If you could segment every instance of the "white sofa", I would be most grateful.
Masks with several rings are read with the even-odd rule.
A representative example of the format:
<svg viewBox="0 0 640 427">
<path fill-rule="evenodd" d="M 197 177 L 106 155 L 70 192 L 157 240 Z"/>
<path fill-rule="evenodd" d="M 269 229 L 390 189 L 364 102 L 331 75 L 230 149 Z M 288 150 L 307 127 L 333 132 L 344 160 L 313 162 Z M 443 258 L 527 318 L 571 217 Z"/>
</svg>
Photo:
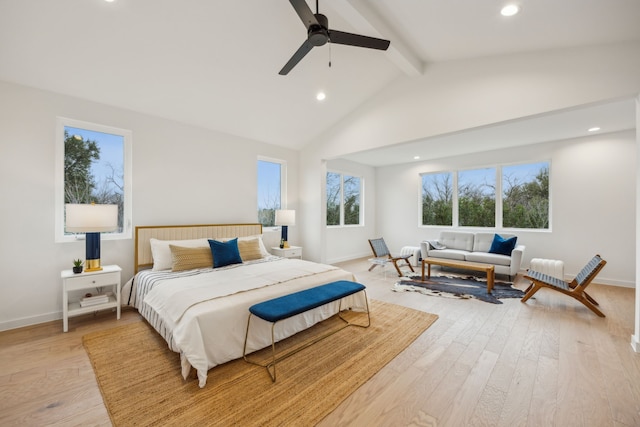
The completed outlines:
<svg viewBox="0 0 640 427">
<path fill-rule="evenodd" d="M 496 233 L 505 238 L 510 238 L 516 236 L 511 234 L 484 232 L 442 231 L 439 238 L 435 241 L 425 241 L 421 243 L 421 253 L 422 257 L 441 258 L 491 264 L 495 265 L 495 273 L 507 275 L 512 279 L 517 274 L 520 269 L 523 257 L 525 246 L 516 244 L 510 256 L 489 252 Z M 434 245 L 439 246 L 441 245 L 445 247 L 441 249 L 435 249 Z"/>
</svg>

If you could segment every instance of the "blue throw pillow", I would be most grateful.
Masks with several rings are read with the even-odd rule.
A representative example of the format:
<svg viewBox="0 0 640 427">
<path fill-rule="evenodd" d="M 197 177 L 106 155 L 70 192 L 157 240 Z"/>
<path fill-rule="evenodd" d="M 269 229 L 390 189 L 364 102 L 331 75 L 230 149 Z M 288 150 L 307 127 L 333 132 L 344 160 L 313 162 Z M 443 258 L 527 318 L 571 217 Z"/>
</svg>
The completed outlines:
<svg viewBox="0 0 640 427">
<path fill-rule="evenodd" d="M 222 242 L 214 240 L 208 240 L 211 249 L 213 260 L 213 267 L 216 268 L 228 265 L 242 263 L 242 259 L 240 255 L 237 242 L 237 238 L 235 238 L 226 242 Z"/>
<path fill-rule="evenodd" d="M 517 236 L 512 237 L 506 239 L 497 234 L 495 234 L 492 244 L 489 251 L 491 253 L 500 254 L 510 256 L 512 251 L 515 247 L 517 239 Z"/>
</svg>

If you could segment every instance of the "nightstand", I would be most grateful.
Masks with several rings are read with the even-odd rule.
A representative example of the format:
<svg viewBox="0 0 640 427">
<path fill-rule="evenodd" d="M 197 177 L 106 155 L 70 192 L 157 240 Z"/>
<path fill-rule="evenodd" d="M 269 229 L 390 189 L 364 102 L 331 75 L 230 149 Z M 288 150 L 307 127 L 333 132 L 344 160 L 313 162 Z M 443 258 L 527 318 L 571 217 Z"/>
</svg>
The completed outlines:
<svg viewBox="0 0 640 427">
<path fill-rule="evenodd" d="M 286 258 L 297 258 L 302 259 L 302 247 L 295 246 L 291 246 L 287 248 L 272 247 L 272 254 L 278 256 Z"/>
<path fill-rule="evenodd" d="M 118 321 L 121 315 L 121 268 L 116 265 L 106 265 L 101 271 L 89 272 L 74 274 L 72 270 L 65 270 L 61 272 L 61 276 L 63 283 L 63 332 L 68 332 L 68 318 L 74 316 L 111 308 L 116 308 Z M 69 294 L 71 291 L 84 290 L 91 290 L 94 295 L 97 288 L 110 286 L 114 288 L 115 296 L 109 295 L 107 302 L 82 307 L 79 300 L 77 301 L 69 302 Z"/>
</svg>

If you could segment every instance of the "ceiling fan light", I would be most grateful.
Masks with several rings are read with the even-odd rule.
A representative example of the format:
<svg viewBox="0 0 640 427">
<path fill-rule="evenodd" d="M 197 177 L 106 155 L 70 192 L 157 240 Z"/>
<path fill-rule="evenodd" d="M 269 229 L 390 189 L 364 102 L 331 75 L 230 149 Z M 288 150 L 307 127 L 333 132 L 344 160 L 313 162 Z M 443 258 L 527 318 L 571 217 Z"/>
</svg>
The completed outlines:
<svg viewBox="0 0 640 427">
<path fill-rule="evenodd" d="M 519 6 L 515 4 L 509 4 L 504 6 L 501 10 L 501 15 L 505 16 L 507 17 L 516 15 L 520 10 Z"/>
</svg>

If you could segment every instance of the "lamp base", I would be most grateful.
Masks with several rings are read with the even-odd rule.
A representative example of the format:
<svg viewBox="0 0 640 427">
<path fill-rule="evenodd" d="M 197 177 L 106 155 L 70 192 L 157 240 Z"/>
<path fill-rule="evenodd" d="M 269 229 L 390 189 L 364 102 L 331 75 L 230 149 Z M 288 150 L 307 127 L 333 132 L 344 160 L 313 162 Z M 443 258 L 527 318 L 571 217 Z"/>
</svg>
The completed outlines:
<svg viewBox="0 0 640 427">
<path fill-rule="evenodd" d="M 286 225 L 282 225 L 281 228 L 281 243 L 280 247 L 283 248 L 289 248 L 288 239 L 288 226 Z"/>
<path fill-rule="evenodd" d="M 100 264 L 100 259 L 94 259 L 90 260 L 88 258 L 85 262 L 85 272 L 90 272 L 99 271 L 103 270 L 103 269 Z"/>
</svg>

